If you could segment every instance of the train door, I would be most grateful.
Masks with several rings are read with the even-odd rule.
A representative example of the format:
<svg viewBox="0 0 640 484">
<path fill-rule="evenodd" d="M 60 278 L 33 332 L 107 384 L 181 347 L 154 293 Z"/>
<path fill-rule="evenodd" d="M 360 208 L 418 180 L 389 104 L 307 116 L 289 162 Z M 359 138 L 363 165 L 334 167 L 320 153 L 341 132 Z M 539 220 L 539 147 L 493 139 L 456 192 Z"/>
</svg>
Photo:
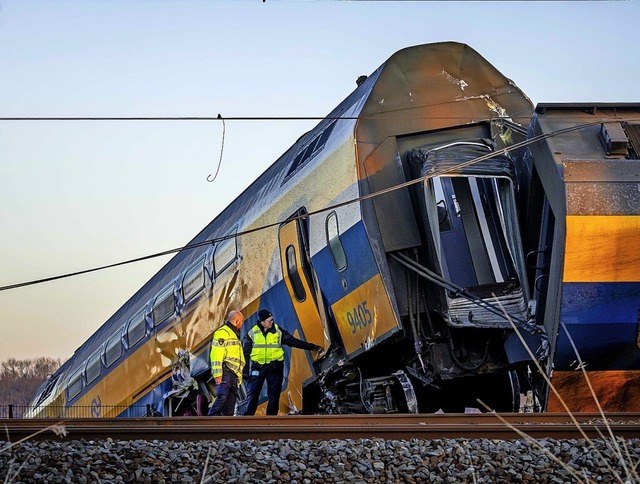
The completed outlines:
<svg viewBox="0 0 640 484">
<path fill-rule="evenodd" d="M 322 316 L 324 309 L 317 285 L 317 280 L 310 261 L 305 220 L 295 218 L 282 224 L 279 231 L 280 252 L 283 277 L 301 327 L 302 332 L 306 340 L 322 347 L 326 353 L 330 344 L 329 331 L 326 318 Z M 306 212 L 300 211 L 293 215 L 296 217 Z"/>
<path fill-rule="evenodd" d="M 302 210 L 293 215 L 292 219 L 282 224 L 279 231 L 280 254 L 283 277 L 286 286 L 297 317 L 300 323 L 301 334 L 296 330 L 292 332 L 294 337 L 305 339 L 322 347 L 325 354 L 330 344 L 329 335 L 321 299 L 309 255 L 305 221 L 294 217 L 306 213 Z M 286 400 L 281 397 L 280 406 L 284 412 L 298 411 L 302 409 L 302 384 L 315 374 L 312 358 L 318 360 L 320 355 L 293 348 L 291 355 L 291 364 L 287 373 Z"/>
</svg>

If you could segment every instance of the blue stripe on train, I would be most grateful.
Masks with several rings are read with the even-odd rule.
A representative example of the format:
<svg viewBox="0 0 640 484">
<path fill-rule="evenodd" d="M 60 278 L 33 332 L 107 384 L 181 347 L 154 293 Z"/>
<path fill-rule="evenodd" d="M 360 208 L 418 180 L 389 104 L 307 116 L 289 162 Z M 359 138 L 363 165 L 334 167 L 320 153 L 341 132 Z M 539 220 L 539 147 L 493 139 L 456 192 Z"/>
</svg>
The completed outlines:
<svg viewBox="0 0 640 484">
<path fill-rule="evenodd" d="M 605 322 L 610 323 L 638 323 L 638 312 L 640 305 L 640 282 L 618 283 L 606 282 L 608 283 L 563 283 L 562 321 L 566 323 L 580 322 L 599 323 Z"/>
<path fill-rule="evenodd" d="M 581 358 L 589 370 L 619 370 L 640 369 L 640 349 L 638 345 L 638 330 L 640 314 L 640 283 L 564 283 L 563 288 L 563 301 L 561 318 L 577 348 Z M 575 368 L 576 356 L 564 329 L 560 328 L 554 366 L 558 370 L 567 370 Z"/>
<path fill-rule="evenodd" d="M 313 257 L 312 262 L 327 308 L 367 281 L 377 273 L 377 266 L 362 223 L 359 223 L 341 235 L 341 238 L 347 258 L 347 269 L 341 273 L 337 270 L 328 247 L 323 249 Z M 295 330 L 301 331 L 300 325 L 296 323 L 297 316 L 285 284 L 282 280 L 260 296 L 260 308 L 266 308 L 274 314 L 274 321 L 293 334 Z M 257 314 L 247 315 L 243 331 L 243 335 L 257 323 Z M 342 282 L 343 278 L 347 284 L 347 289 L 345 290 Z"/>
<path fill-rule="evenodd" d="M 167 393 L 172 389 L 172 382 L 170 377 L 149 391 L 139 399 L 133 403 L 133 405 L 119 414 L 118 417 L 124 417 L 131 418 L 147 416 L 152 416 L 154 411 L 159 415 L 164 415 L 164 411 L 163 407 L 164 403 L 162 396 Z"/>
</svg>

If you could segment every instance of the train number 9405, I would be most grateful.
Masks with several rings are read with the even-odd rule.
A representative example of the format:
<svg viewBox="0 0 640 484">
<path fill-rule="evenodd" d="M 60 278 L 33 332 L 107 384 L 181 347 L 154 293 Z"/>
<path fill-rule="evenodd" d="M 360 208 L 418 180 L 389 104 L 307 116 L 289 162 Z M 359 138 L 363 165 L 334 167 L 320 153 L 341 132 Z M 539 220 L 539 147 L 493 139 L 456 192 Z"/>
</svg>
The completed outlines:
<svg viewBox="0 0 640 484">
<path fill-rule="evenodd" d="M 362 329 L 371 324 L 373 320 L 371 311 L 367 307 L 367 301 L 363 301 L 355 307 L 354 307 L 352 311 L 347 311 L 346 318 L 347 316 L 347 321 L 352 330 L 352 333 L 355 334 L 358 330 Z"/>
</svg>

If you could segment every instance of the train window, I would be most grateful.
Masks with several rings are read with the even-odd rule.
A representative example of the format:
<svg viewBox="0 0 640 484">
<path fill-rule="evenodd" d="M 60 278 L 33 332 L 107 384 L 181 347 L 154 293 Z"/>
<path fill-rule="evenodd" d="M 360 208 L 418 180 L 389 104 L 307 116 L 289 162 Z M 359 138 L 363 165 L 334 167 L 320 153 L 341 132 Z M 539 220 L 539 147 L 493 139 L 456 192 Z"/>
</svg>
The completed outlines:
<svg viewBox="0 0 640 484">
<path fill-rule="evenodd" d="M 295 297 L 300 303 L 306 299 L 306 293 L 299 273 L 295 249 L 293 245 L 289 245 L 286 250 L 287 271 Z"/>
<path fill-rule="evenodd" d="M 127 330 L 127 343 L 129 348 L 130 348 L 142 339 L 146 334 L 146 324 L 144 314 L 144 310 L 141 310 L 131 319 L 128 325 Z"/>
<path fill-rule="evenodd" d="M 86 365 L 85 370 L 85 374 L 87 385 L 91 384 L 101 373 L 101 365 L 100 352 L 97 352 L 89 358 Z"/>
<path fill-rule="evenodd" d="M 173 289 L 173 284 L 156 297 L 152 310 L 152 316 L 155 327 L 157 326 L 169 318 L 175 311 L 175 301 Z"/>
<path fill-rule="evenodd" d="M 183 300 L 187 302 L 197 295 L 205 286 L 204 260 L 200 260 L 194 267 L 187 271 L 183 279 L 182 286 Z"/>
<path fill-rule="evenodd" d="M 337 213 L 333 212 L 328 215 L 326 222 L 326 231 L 327 243 L 330 249 L 334 263 L 338 271 L 341 272 L 345 270 L 347 266 L 347 260 L 343 245 L 340 237 Z"/>
<path fill-rule="evenodd" d="M 47 381 L 46 386 L 41 393 L 37 398 L 34 407 L 38 406 L 50 395 L 57 382 L 58 382 L 59 376 L 51 376 Z"/>
<path fill-rule="evenodd" d="M 221 273 L 234 261 L 237 256 L 237 250 L 236 237 L 234 236 L 219 243 L 215 248 L 213 258 L 214 256 L 214 270 L 216 277 Z"/>
<path fill-rule="evenodd" d="M 119 331 L 118 333 L 112 336 L 107 342 L 105 346 L 105 366 L 107 367 L 111 366 L 114 362 L 118 360 L 122 354 L 121 335 Z"/>
<path fill-rule="evenodd" d="M 75 397 L 81 392 L 82 388 L 82 375 L 81 371 L 79 371 L 71 377 L 67 386 L 67 399 L 69 400 Z"/>
<path fill-rule="evenodd" d="M 291 177 L 303 166 L 310 160 L 316 156 L 324 147 L 331 134 L 336 124 L 336 120 L 332 120 L 322 131 L 312 138 L 310 142 L 301 148 L 296 155 L 284 179 L 283 184 Z"/>
</svg>

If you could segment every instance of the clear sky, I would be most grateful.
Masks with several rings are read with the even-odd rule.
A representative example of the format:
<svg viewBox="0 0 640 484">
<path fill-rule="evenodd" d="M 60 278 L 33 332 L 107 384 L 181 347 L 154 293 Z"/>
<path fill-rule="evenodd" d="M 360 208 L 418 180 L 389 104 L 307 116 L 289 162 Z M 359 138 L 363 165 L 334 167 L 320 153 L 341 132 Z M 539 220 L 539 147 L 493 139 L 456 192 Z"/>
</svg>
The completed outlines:
<svg viewBox="0 0 640 484">
<path fill-rule="evenodd" d="M 468 43 L 521 88 L 535 102 L 639 102 L 640 63 L 638 58 L 640 2 L 450 2 L 212 1 L 54 1 L 0 0 L 0 117 L 252 116 L 324 116 L 354 89 L 357 76 L 371 73 L 398 49 L 418 44 L 450 40 Z M 222 165 L 217 180 L 210 184 L 206 178 L 216 170 L 222 143 L 222 125 L 219 121 L 87 122 L 0 122 L 0 286 L 91 268 L 183 246 L 292 144 L 315 123 L 275 121 L 227 121 Z M 167 257 L 54 282 L 0 292 L 0 359 L 47 356 L 65 359 L 167 261 Z"/>
</svg>

